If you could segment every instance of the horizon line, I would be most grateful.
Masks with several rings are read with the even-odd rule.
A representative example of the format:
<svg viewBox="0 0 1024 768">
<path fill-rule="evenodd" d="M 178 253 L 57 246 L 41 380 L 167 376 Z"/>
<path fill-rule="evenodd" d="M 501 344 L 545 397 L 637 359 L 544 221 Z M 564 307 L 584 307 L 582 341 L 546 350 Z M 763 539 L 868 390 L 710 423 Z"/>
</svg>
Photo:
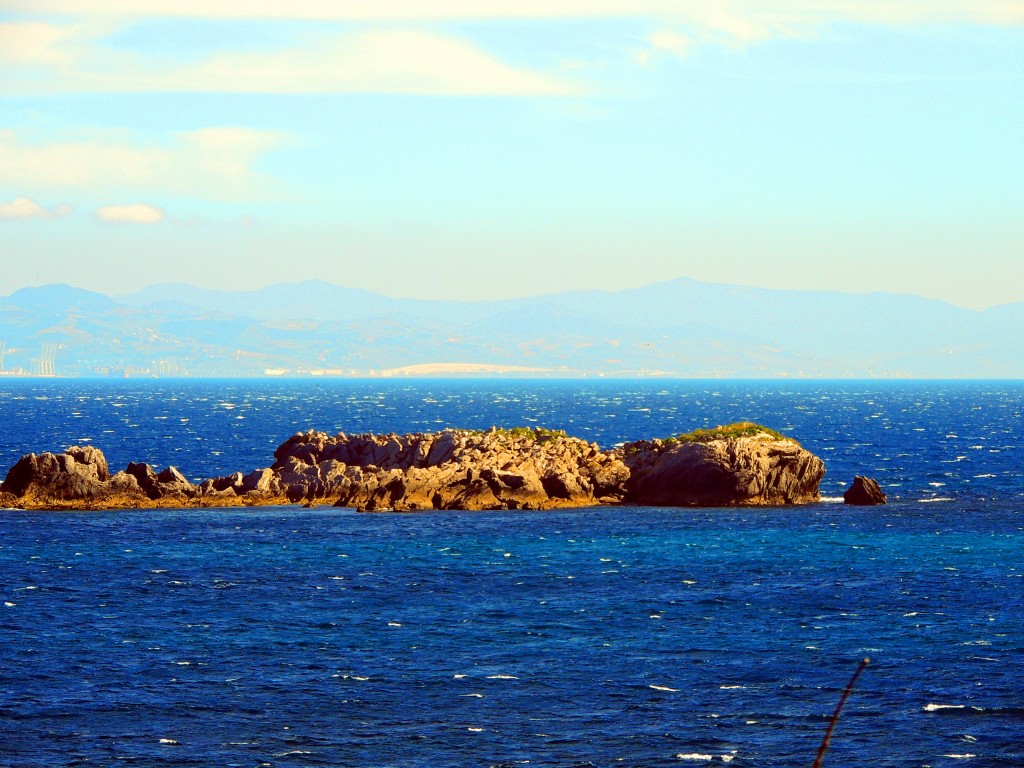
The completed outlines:
<svg viewBox="0 0 1024 768">
<path fill-rule="evenodd" d="M 851 291 L 834 288 L 783 288 L 749 284 L 702 280 L 684 275 L 675 277 L 646 283 L 636 286 L 616 289 L 596 288 L 574 288 L 502 298 L 426 298 L 388 294 L 372 289 L 336 283 L 320 278 L 268 283 L 256 288 L 226 288 L 202 286 L 183 281 L 149 283 L 132 291 L 116 293 L 109 293 L 64 282 L 54 282 L 24 285 L 0 297 L 0 301 L 6 300 L 25 290 L 43 290 L 49 288 L 68 288 L 105 297 L 116 302 L 151 289 L 175 287 L 210 293 L 243 294 L 255 293 L 282 286 L 299 287 L 310 283 L 342 290 L 358 292 L 394 301 L 430 303 L 477 304 L 496 304 L 550 298 L 575 294 L 594 294 L 617 295 L 675 283 L 685 283 L 724 288 L 733 288 L 779 294 L 828 294 L 858 297 L 878 296 L 921 300 L 972 312 L 981 313 L 994 309 L 1024 304 L 1024 299 L 989 305 L 979 308 L 921 294 L 880 289 L 864 292 Z"/>
</svg>

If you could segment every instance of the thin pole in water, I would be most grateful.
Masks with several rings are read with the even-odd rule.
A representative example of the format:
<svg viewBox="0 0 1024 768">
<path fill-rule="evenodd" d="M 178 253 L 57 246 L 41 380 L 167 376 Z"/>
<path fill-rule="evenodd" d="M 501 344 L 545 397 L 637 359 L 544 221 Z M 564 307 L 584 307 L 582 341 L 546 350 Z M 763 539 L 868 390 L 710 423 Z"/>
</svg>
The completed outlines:
<svg viewBox="0 0 1024 768">
<path fill-rule="evenodd" d="M 857 680 L 870 661 L 868 658 L 863 659 L 847 685 L 831 718 L 815 761 L 812 768 L 820 768 L 825 754 L 829 746 L 832 734 L 845 704 L 850 695 Z"/>
</svg>

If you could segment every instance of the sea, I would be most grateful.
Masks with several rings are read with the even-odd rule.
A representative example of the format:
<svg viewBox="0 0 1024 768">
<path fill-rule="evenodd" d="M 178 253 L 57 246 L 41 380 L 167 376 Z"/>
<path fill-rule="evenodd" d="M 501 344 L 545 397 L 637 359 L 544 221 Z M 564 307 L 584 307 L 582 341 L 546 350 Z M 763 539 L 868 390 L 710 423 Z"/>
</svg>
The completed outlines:
<svg viewBox="0 0 1024 768">
<path fill-rule="evenodd" d="M 0 474 L 25 454 L 89 443 L 103 449 L 114 471 L 133 461 L 176 466 L 194 480 L 269 466 L 275 447 L 297 431 L 396 432 L 525 425 L 561 429 L 604 447 L 742 420 L 757 421 L 796 438 L 828 466 L 820 503 L 785 508 L 684 509 L 625 506 L 538 512 L 357 513 L 351 509 L 286 507 L 52 513 L 0 509 L 0 767 L 139 766 L 342 766 L 348 768 L 757 766 L 811 766 L 842 695 L 862 660 L 869 659 L 836 723 L 823 767 L 1024 766 L 1024 381 L 344 380 L 82 380 L 0 379 Z M 883 508 L 846 507 L 841 494 L 857 474 L 876 478 L 890 498 Z"/>
</svg>

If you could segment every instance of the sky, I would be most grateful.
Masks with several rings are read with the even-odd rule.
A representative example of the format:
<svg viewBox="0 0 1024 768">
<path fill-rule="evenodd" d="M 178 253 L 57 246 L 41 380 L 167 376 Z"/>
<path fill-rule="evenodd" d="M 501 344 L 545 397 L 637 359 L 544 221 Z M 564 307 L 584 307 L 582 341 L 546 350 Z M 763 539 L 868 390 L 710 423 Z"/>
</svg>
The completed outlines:
<svg viewBox="0 0 1024 768">
<path fill-rule="evenodd" d="M 60 282 L 116 295 L 165 281 L 236 290 L 315 278 L 394 296 L 428 299 L 497 299 L 584 289 L 618 290 L 676 278 L 773 288 L 917 294 L 976 309 L 1024 300 L 1024 4 L 1016 0 L 383 0 L 0 0 L 0 296 L 26 286 Z"/>
</svg>

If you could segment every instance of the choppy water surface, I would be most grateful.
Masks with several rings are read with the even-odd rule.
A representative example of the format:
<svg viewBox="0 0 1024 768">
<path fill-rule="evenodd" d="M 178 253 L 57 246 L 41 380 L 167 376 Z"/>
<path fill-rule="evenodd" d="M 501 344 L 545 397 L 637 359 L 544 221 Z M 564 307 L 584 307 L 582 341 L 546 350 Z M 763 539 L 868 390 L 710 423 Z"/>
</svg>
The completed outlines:
<svg viewBox="0 0 1024 768">
<path fill-rule="evenodd" d="M 834 737 L 826 766 L 1021 766 L 1024 760 L 1024 462 L 1019 446 L 1024 385 L 1000 383 L 501 383 L 3 382 L 0 394 L 0 463 L 9 467 L 21 454 L 88 440 L 104 449 L 116 469 L 133 459 L 179 466 L 195 477 L 267 465 L 275 446 L 297 429 L 398 431 L 539 423 L 608 444 L 750 417 L 792 434 L 827 461 L 826 495 L 838 495 L 855 472 L 875 475 L 894 501 L 884 509 L 848 509 L 834 502 L 794 509 L 694 510 L 623 508 L 535 513 L 358 514 L 345 510 L 272 509 L 52 514 L 0 511 L 0 766 L 575 766 L 664 765 L 809 766 L 839 694 L 861 658 L 872 657 Z"/>
</svg>

